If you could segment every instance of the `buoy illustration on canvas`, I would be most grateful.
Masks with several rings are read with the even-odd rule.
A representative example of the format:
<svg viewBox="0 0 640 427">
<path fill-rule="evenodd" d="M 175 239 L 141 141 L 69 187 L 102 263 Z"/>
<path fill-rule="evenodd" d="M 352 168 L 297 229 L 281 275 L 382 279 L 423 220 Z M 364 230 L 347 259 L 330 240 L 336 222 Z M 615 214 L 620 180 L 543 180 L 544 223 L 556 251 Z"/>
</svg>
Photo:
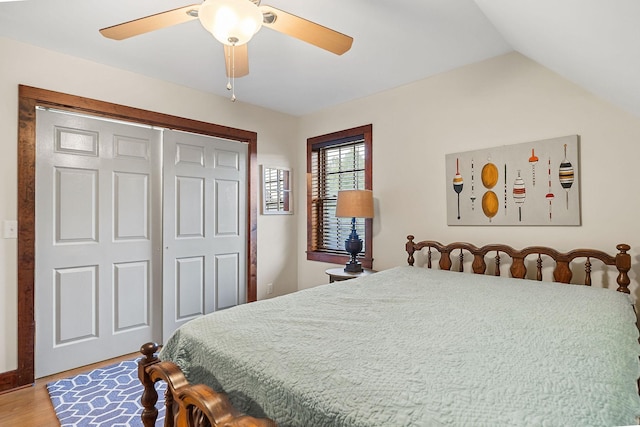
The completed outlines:
<svg viewBox="0 0 640 427">
<path fill-rule="evenodd" d="M 547 139 L 462 152 L 446 154 L 442 189 L 446 197 L 446 219 L 449 226 L 526 226 L 534 225 L 550 226 L 581 225 L 580 141 L 578 134 Z"/>
<path fill-rule="evenodd" d="M 508 202 L 507 203 L 508 197 L 508 193 L 507 174 L 507 165 L 505 162 L 504 167 L 504 213 L 505 217 L 507 214 L 507 210 Z"/>
<path fill-rule="evenodd" d="M 522 171 L 518 170 L 518 174 L 515 180 L 513 188 L 513 196 L 515 204 L 518 206 L 518 216 L 520 223 L 522 220 L 522 206 L 525 202 L 526 194 L 525 182 L 521 176 L 521 172 Z"/>
<path fill-rule="evenodd" d="M 457 209 L 458 213 L 457 218 L 459 221 L 461 217 L 460 212 L 460 194 L 463 189 L 463 179 L 459 171 L 459 159 L 456 159 L 456 173 L 453 179 L 453 188 L 457 195 Z"/>
<path fill-rule="evenodd" d="M 474 193 L 474 185 L 475 187 L 474 175 L 475 171 L 474 170 L 474 160 L 472 157 L 471 162 L 471 194 L 470 198 L 471 202 L 471 208 L 473 212 L 475 209 L 475 203 L 476 197 Z"/>
<path fill-rule="evenodd" d="M 535 188 L 536 178 L 535 166 L 539 160 L 539 158 L 535 155 L 535 151 L 533 147 L 531 150 L 531 155 L 528 160 L 531 165 L 532 169 L 532 187 L 533 185 Z"/>
<path fill-rule="evenodd" d="M 574 181 L 574 171 L 573 166 L 567 158 L 567 144 L 564 144 L 564 158 L 561 163 L 559 169 L 559 180 L 560 184 L 566 193 L 566 205 L 567 211 L 569 208 L 569 191 L 571 188 Z"/>
<path fill-rule="evenodd" d="M 488 217 L 490 222 L 492 218 L 496 215 L 499 209 L 499 200 L 497 195 L 491 189 L 497 184 L 499 177 L 498 167 L 493 163 L 491 163 L 491 159 L 489 158 L 487 163 L 483 166 L 481 173 L 481 179 L 484 187 L 490 191 L 485 192 L 482 198 L 482 207 L 484 214 Z"/>
<path fill-rule="evenodd" d="M 549 220 L 551 223 L 552 219 L 552 202 L 554 198 L 554 194 L 552 193 L 551 182 L 551 159 L 549 156 L 548 165 L 548 192 L 545 197 L 547 201 L 548 199 L 549 205 Z"/>
</svg>

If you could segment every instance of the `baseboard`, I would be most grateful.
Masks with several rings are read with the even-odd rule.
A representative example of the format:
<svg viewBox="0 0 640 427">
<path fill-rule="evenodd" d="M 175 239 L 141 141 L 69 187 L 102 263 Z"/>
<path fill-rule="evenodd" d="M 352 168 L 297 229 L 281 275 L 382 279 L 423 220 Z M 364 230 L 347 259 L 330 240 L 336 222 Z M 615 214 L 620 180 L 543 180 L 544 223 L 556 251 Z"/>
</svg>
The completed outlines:
<svg viewBox="0 0 640 427">
<path fill-rule="evenodd" d="M 0 374 L 0 394 L 5 392 L 10 391 L 18 387 L 18 374 L 16 369 L 12 371 L 8 371 Z"/>
</svg>

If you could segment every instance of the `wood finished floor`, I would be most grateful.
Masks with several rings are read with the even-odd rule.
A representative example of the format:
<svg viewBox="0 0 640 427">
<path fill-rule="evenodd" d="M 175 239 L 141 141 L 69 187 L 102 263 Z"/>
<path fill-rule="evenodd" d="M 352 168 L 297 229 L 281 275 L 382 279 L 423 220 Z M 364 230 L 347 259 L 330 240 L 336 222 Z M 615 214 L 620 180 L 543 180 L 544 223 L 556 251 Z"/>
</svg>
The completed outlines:
<svg viewBox="0 0 640 427">
<path fill-rule="evenodd" d="M 62 379 L 114 363 L 125 360 L 129 360 L 140 356 L 139 352 L 127 355 L 46 377 L 36 380 L 35 384 L 21 389 L 0 394 L 0 426 L 23 427 L 59 427 L 60 425 L 52 406 L 46 387 L 47 383 L 58 379 Z"/>
</svg>

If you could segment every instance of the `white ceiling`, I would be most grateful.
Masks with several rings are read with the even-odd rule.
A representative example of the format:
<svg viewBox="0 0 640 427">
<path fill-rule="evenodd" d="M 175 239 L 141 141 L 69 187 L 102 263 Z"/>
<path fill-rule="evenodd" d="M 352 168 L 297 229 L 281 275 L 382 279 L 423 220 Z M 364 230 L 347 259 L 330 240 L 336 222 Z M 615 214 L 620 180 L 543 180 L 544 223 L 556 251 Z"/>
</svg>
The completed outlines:
<svg viewBox="0 0 640 427">
<path fill-rule="evenodd" d="M 354 40 L 352 49 L 340 57 L 264 27 L 249 43 L 250 74 L 235 81 L 238 100 L 294 115 L 303 115 L 515 50 L 591 91 L 640 117 L 640 4 L 637 0 L 270 0 L 263 0 L 268 4 L 352 36 Z M 222 47 L 196 20 L 122 41 L 108 40 L 99 34 L 97 29 L 189 4 L 188 0 L 30 0 L 14 2 L 0 2 L 0 35 L 5 37 L 224 96 L 228 96 Z"/>
</svg>

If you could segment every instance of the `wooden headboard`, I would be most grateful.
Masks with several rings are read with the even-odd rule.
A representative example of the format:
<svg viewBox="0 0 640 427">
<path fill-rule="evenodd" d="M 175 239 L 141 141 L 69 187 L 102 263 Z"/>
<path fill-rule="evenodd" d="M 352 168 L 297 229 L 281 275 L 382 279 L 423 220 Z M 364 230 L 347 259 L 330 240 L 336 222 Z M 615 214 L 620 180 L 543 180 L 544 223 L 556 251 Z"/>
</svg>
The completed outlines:
<svg viewBox="0 0 640 427">
<path fill-rule="evenodd" d="M 450 270 L 452 266 L 452 252 L 459 249 L 459 271 L 463 272 L 463 264 L 465 251 L 473 255 L 472 268 L 474 274 L 486 274 L 487 268 L 485 257 L 492 252 L 496 253 L 494 259 L 496 267 L 494 272 L 494 276 L 500 276 L 501 253 L 511 258 L 510 273 L 513 278 L 525 278 L 527 273 L 525 262 L 526 257 L 534 254 L 536 265 L 536 279 L 542 281 L 543 255 L 554 260 L 553 278 L 555 282 L 570 283 L 573 276 L 570 263 L 576 259 L 584 259 L 584 266 L 585 274 L 584 285 L 591 286 L 591 259 L 597 259 L 606 265 L 615 266 L 618 271 L 617 282 L 618 286 L 617 291 L 629 294 L 630 279 L 628 275 L 631 265 L 631 256 L 627 253 L 631 247 L 626 244 L 619 244 L 615 247 L 620 251 L 614 256 L 598 250 L 590 249 L 577 249 L 564 253 L 548 247 L 540 246 L 533 246 L 518 250 L 504 244 L 493 244 L 477 247 L 470 243 L 458 242 L 444 245 L 436 241 L 426 240 L 415 243 L 413 235 L 407 236 L 406 250 L 408 254 L 408 264 L 414 266 L 414 252 L 427 248 L 427 267 L 432 269 L 432 249 L 440 253 L 439 268 L 445 270 Z"/>
</svg>

